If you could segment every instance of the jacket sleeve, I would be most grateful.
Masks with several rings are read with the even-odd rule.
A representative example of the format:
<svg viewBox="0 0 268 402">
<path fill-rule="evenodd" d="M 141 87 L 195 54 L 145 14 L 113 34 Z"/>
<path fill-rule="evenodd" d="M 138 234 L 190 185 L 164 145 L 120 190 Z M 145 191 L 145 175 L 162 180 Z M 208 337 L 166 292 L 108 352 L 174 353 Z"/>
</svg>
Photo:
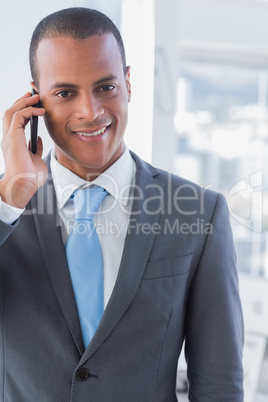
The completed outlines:
<svg viewBox="0 0 268 402">
<path fill-rule="evenodd" d="M 219 402 L 223 401 L 234 402 L 243 402 L 243 383 L 242 352 L 244 339 L 242 310 L 239 296 L 238 279 L 232 233 L 229 221 L 229 213 L 225 199 L 222 195 L 218 196 L 211 224 L 211 232 L 208 237 L 193 280 L 189 296 L 186 320 L 185 354 L 188 365 L 189 395 L 189 400 L 195 402 Z"/>
</svg>

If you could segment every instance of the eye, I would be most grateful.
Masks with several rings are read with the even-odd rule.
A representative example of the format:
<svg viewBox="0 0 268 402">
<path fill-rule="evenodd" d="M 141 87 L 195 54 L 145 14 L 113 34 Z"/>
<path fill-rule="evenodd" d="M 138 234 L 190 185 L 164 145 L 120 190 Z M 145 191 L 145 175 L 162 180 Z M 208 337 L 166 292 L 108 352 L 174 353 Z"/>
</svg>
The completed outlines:
<svg viewBox="0 0 268 402">
<path fill-rule="evenodd" d="M 107 92 L 112 91 L 115 87 L 115 85 L 107 84 L 109 85 L 105 85 L 103 86 L 98 90 L 101 92 Z"/>
<path fill-rule="evenodd" d="M 61 91 L 57 93 L 56 92 L 56 96 L 57 96 L 61 98 L 66 98 L 72 95 L 73 94 L 69 91 L 65 90 L 66 91 Z"/>
</svg>

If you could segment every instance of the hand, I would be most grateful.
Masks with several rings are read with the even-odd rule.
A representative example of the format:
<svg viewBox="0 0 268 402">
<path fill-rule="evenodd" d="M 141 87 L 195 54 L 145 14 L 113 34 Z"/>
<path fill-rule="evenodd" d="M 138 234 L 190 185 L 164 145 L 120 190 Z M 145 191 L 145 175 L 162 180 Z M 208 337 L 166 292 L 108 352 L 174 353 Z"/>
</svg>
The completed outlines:
<svg viewBox="0 0 268 402">
<path fill-rule="evenodd" d="M 43 150 L 42 140 L 38 136 L 37 149 L 37 153 L 33 155 L 26 143 L 25 132 L 25 128 L 29 121 L 31 116 L 43 116 L 46 109 L 31 107 L 39 101 L 39 95 L 31 96 L 31 92 L 28 92 L 16 101 L 5 113 L 3 119 L 3 130 L 2 149 L 5 161 L 6 169 L 3 177 L 0 181 L 0 194 L 3 201 L 12 206 L 20 208 L 24 208 L 37 190 L 47 181 L 47 168 L 45 162 L 41 159 Z"/>
</svg>

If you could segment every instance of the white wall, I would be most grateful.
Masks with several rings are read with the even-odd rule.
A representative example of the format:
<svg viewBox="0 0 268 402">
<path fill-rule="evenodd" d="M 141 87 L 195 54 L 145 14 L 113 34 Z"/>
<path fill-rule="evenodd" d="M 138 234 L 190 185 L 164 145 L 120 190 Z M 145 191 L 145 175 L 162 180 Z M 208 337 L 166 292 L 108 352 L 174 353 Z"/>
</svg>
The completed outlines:
<svg viewBox="0 0 268 402">
<path fill-rule="evenodd" d="M 237 64 L 247 65 L 249 67 L 268 67 L 268 32 L 267 28 L 268 14 L 268 2 L 259 0 L 180 0 L 180 7 L 180 52 L 181 56 L 190 60 L 201 61 L 225 61 L 229 62 L 234 60 Z"/>
</svg>

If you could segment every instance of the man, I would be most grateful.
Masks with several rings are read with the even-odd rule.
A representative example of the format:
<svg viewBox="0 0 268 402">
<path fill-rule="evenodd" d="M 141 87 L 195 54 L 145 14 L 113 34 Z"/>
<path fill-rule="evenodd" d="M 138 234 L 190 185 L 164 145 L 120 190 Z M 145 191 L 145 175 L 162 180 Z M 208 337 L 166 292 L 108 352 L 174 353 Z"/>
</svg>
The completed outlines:
<svg viewBox="0 0 268 402">
<path fill-rule="evenodd" d="M 232 236 L 226 204 L 222 196 L 151 166 L 126 149 L 123 138 L 127 123 L 127 110 L 131 95 L 130 68 L 126 66 L 124 48 L 119 32 L 110 20 L 101 13 L 86 8 L 73 8 L 54 13 L 40 22 L 33 35 L 30 50 L 30 57 L 33 85 L 38 95 L 25 94 L 5 113 L 2 148 L 7 168 L 0 182 L 1 206 L 0 239 L 1 243 L 0 268 L 0 348 L 1 358 L 0 381 L 0 401 L 33 402 L 85 401 L 102 402 L 171 402 L 177 400 L 175 393 L 177 363 L 184 339 L 188 373 L 189 401 L 243 401 L 241 356 L 243 340 L 243 327 Z M 75 232 L 74 197 L 77 189 L 93 186 L 103 187 L 108 193 L 93 219 L 103 254 L 103 295 L 104 311 L 96 330 L 89 341 L 85 340 L 78 298 L 82 296 L 82 306 L 92 305 L 89 295 L 85 299 L 75 284 L 67 250 L 70 237 Z M 55 144 L 52 154 L 42 161 L 42 141 L 38 139 L 37 153 L 33 154 L 25 143 L 25 127 L 31 116 L 44 116 L 47 129 Z M 42 108 L 34 107 L 40 99 Z M 91 281 L 84 281 L 85 289 Z M 87 263 L 90 270 L 90 256 Z"/>
</svg>

